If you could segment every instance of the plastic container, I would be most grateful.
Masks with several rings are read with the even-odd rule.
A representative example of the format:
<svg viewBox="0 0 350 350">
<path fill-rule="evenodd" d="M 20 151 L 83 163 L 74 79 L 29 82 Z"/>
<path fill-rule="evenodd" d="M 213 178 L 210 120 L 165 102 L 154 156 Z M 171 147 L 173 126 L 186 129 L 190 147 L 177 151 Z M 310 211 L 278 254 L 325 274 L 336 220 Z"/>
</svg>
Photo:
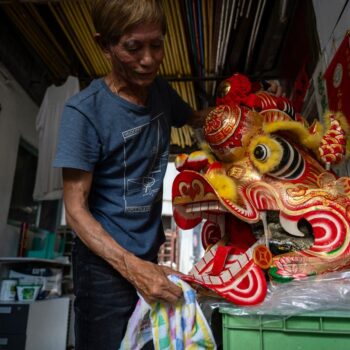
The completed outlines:
<svg viewBox="0 0 350 350">
<path fill-rule="evenodd" d="M 32 244 L 32 249 L 26 251 L 26 257 L 49 259 L 54 259 L 63 255 L 65 241 L 63 236 L 59 237 L 58 245 L 59 243 L 58 251 L 55 250 L 57 235 L 53 232 L 46 230 L 40 230 L 35 233 L 35 237 L 33 237 Z"/>
<path fill-rule="evenodd" d="M 220 310 L 223 317 L 223 349 L 226 350 L 293 350 L 327 350 L 331 349 L 342 350 L 350 350 L 350 312 L 340 311 L 327 311 L 320 313 L 309 313 L 287 317 L 278 315 L 247 315 L 241 316 L 228 314 L 225 308 Z"/>
<path fill-rule="evenodd" d="M 16 287 L 18 283 L 18 280 L 16 279 L 4 279 L 1 281 L 0 294 L 0 301 L 13 301 L 15 300 L 16 292 Z"/>
<path fill-rule="evenodd" d="M 40 290 L 42 286 L 40 285 L 17 285 L 17 297 L 19 301 L 24 301 L 31 302 L 36 300 Z"/>
</svg>

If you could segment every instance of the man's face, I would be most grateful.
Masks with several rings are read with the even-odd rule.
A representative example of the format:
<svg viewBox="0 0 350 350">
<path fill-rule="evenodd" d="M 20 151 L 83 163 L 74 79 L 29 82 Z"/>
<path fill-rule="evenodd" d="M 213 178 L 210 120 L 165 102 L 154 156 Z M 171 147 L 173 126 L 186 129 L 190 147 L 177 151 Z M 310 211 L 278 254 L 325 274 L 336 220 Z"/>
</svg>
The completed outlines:
<svg viewBox="0 0 350 350">
<path fill-rule="evenodd" d="M 164 36 L 160 25 L 156 24 L 140 24 L 122 36 L 117 44 L 111 47 L 113 69 L 118 80 L 129 85 L 138 86 L 142 88 L 149 86 L 155 78 L 160 65 L 164 56 Z"/>
</svg>

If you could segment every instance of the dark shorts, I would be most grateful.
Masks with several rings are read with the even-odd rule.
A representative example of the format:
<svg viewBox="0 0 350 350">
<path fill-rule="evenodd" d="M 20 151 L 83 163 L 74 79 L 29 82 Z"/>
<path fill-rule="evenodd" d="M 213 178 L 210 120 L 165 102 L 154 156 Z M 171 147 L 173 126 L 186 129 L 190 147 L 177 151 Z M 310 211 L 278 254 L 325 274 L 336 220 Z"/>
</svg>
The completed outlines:
<svg viewBox="0 0 350 350">
<path fill-rule="evenodd" d="M 77 237 L 74 244 L 72 253 L 73 271 L 73 277 L 75 300 L 74 306 L 75 316 L 75 350 L 118 350 L 125 333 L 128 321 L 136 305 L 138 298 L 135 288 L 105 261 L 91 252 Z M 152 348 L 148 346 L 144 349 Z"/>
</svg>

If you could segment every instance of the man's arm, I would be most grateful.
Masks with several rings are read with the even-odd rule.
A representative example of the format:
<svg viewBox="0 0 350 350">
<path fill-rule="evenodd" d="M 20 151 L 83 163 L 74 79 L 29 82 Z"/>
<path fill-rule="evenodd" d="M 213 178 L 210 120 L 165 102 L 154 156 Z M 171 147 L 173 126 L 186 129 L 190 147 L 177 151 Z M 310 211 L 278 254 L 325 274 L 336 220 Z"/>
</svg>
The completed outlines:
<svg viewBox="0 0 350 350">
<path fill-rule="evenodd" d="M 88 197 L 90 190 L 93 176 L 92 173 L 80 170 L 63 168 L 64 195 L 67 223 L 85 244 L 96 254 L 105 260 L 133 285 L 144 298 L 149 303 L 157 301 L 164 301 L 174 303 L 182 296 L 182 290 L 167 278 L 167 274 L 176 272 L 168 268 L 157 265 L 139 258 L 134 255 L 122 247 L 105 231 L 100 223 L 94 219 L 88 208 Z"/>
</svg>

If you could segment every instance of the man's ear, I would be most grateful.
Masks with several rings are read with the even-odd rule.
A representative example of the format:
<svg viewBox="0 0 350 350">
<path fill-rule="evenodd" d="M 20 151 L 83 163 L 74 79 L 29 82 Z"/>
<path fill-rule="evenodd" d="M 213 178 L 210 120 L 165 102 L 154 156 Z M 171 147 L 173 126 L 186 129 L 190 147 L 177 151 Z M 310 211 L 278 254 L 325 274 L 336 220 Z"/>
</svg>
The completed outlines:
<svg viewBox="0 0 350 350">
<path fill-rule="evenodd" d="M 103 38 L 102 38 L 100 33 L 95 33 L 94 37 L 95 41 L 101 49 L 106 57 L 106 58 L 110 59 L 111 57 L 111 51 L 109 46 Z"/>
</svg>

